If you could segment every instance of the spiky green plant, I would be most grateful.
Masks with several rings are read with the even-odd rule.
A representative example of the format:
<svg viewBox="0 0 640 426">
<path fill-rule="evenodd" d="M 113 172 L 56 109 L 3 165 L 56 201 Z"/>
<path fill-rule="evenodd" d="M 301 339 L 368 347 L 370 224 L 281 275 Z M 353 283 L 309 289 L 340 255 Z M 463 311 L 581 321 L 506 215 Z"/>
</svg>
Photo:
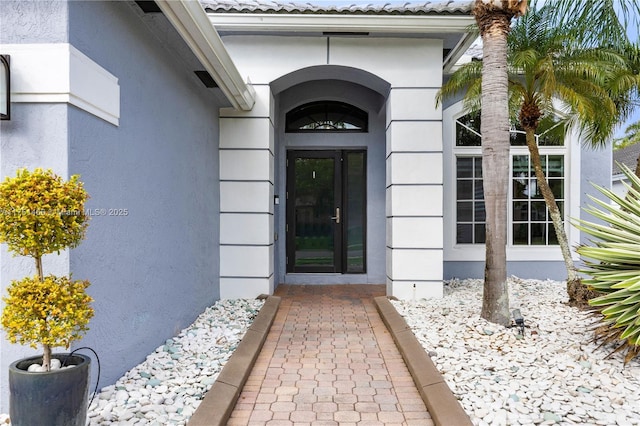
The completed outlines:
<svg viewBox="0 0 640 426">
<path fill-rule="evenodd" d="M 625 364 L 640 353 L 640 180 L 629 167 L 621 165 L 621 169 L 630 182 L 624 184 L 628 192 L 625 196 L 620 196 L 608 189 L 594 185 L 609 201 L 605 201 L 589 196 L 597 206 L 590 206 L 584 210 L 605 223 L 598 223 L 582 220 L 572 220 L 573 225 L 593 237 L 593 246 L 585 245 L 578 247 L 577 251 L 583 259 L 584 265 L 581 271 L 592 278 L 583 280 L 584 284 L 603 294 L 589 301 L 597 315 L 601 314 L 601 319 L 595 330 L 595 339 L 604 345 L 611 344 L 617 346 L 610 355 L 619 352 L 625 353 Z"/>
</svg>

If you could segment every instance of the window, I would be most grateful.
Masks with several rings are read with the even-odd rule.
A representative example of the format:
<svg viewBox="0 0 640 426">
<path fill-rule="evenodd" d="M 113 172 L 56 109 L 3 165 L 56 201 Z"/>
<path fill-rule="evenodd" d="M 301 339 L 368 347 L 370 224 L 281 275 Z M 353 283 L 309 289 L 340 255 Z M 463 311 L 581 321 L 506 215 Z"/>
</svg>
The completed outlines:
<svg viewBox="0 0 640 426">
<path fill-rule="evenodd" d="M 457 195 L 456 208 L 457 223 L 456 224 L 457 232 L 456 243 L 485 243 L 485 209 L 483 196 L 482 165 L 482 157 L 457 157 L 456 178 L 456 191 Z"/>
<path fill-rule="evenodd" d="M 368 132 L 368 113 L 354 106 L 342 102 L 332 101 L 320 101 L 302 105 L 292 110 L 286 114 L 286 132 L 314 132 L 321 131 L 344 132 Z"/>
<path fill-rule="evenodd" d="M 509 193 L 509 240 L 513 246 L 557 245 L 557 239 L 554 228 L 543 198 L 538 188 L 526 145 L 524 132 L 516 124 L 511 131 L 511 175 Z M 485 242 L 485 212 L 483 194 L 480 122 L 480 114 L 468 114 L 456 119 L 456 146 L 454 150 L 456 165 L 456 209 L 456 244 L 481 244 Z M 540 124 L 541 131 L 536 135 L 541 153 L 542 166 L 562 214 L 564 214 L 565 194 L 565 179 L 563 126 L 548 118 Z"/>
<path fill-rule="evenodd" d="M 513 245 L 557 245 L 558 241 L 544 200 L 538 188 L 533 168 L 528 155 L 513 155 L 512 160 L 512 179 L 511 186 L 512 190 L 511 203 L 512 207 Z M 560 155 L 541 155 L 542 166 L 559 208 L 563 215 L 564 189 L 564 157 Z"/>
<path fill-rule="evenodd" d="M 480 112 L 465 115 L 456 119 L 456 147 L 480 147 L 482 138 L 480 131 L 481 125 Z M 556 146 L 564 146 L 564 140 L 565 128 L 563 124 L 558 122 L 552 118 L 544 117 L 540 122 L 536 136 L 539 147 Z M 519 123 L 515 123 L 511 128 L 511 146 L 526 146 L 525 132 L 519 125 Z"/>
</svg>

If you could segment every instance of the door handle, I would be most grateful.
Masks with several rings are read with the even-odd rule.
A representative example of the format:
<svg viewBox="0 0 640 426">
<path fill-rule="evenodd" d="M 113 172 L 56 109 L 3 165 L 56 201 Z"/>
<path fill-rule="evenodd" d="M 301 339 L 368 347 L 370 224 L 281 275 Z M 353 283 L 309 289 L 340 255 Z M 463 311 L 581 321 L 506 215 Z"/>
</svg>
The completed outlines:
<svg viewBox="0 0 640 426">
<path fill-rule="evenodd" d="M 338 207 L 336 207 L 336 216 L 331 217 L 332 221 L 333 219 L 338 225 L 340 222 L 340 208 Z"/>
</svg>

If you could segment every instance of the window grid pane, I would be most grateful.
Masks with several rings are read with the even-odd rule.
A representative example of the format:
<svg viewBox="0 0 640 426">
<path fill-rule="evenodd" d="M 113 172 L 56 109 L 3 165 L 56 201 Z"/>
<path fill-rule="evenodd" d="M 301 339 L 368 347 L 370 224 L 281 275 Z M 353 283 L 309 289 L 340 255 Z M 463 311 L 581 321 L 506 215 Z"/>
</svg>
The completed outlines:
<svg viewBox="0 0 640 426">
<path fill-rule="evenodd" d="M 485 214 L 484 197 L 482 181 L 482 158 L 478 156 L 473 157 L 460 157 L 456 159 L 456 164 L 457 170 L 456 177 L 456 242 L 459 244 L 477 244 L 485 242 Z"/>
<path fill-rule="evenodd" d="M 460 244 L 473 244 L 484 243 L 485 239 L 484 231 L 486 219 L 483 199 L 481 157 L 475 153 L 463 152 L 471 147 L 480 147 L 482 140 L 480 133 L 480 113 L 465 114 L 455 120 L 456 130 L 455 138 L 456 166 L 456 242 Z M 510 198 L 511 228 L 511 244 L 516 245 L 558 245 L 557 238 L 549 213 L 538 185 L 529 155 L 519 153 L 512 156 L 512 168 Z M 565 154 L 541 154 L 542 166 L 550 188 L 563 217 L 566 187 L 565 178 Z M 547 117 L 541 121 L 536 137 L 539 147 L 555 146 L 560 147 L 564 146 L 565 127 L 558 124 L 553 117 Z M 525 135 L 518 123 L 512 123 L 511 132 L 511 146 L 525 146 Z"/>
<path fill-rule="evenodd" d="M 538 187 L 533 168 L 527 155 L 513 155 L 512 160 L 512 198 L 511 202 L 512 222 L 512 245 L 558 245 L 557 239 L 549 213 L 541 193 Z M 564 155 L 541 155 L 541 160 L 545 174 L 548 178 L 548 182 L 561 212 L 563 215 L 564 199 Z"/>
</svg>

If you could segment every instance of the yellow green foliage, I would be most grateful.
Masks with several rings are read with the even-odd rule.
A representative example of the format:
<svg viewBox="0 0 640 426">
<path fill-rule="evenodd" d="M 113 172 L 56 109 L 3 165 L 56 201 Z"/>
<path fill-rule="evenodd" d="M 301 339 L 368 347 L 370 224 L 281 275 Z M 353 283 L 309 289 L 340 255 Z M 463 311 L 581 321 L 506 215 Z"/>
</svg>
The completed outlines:
<svg viewBox="0 0 640 426">
<path fill-rule="evenodd" d="M 16 254 L 38 258 L 46 254 L 77 246 L 83 238 L 88 224 L 88 217 L 84 213 L 84 204 L 88 197 L 77 175 L 72 176 L 66 183 L 50 170 L 35 169 L 32 173 L 26 169 L 19 169 L 15 178 L 8 177 L 0 186 L 0 242 L 6 243 L 10 251 Z"/>
<path fill-rule="evenodd" d="M 36 276 L 13 281 L 8 290 L 8 296 L 2 298 L 6 304 L 1 319 L 2 328 L 6 331 L 8 340 L 12 343 L 28 344 L 35 349 L 39 343 L 54 347 L 59 346 L 68 347 L 71 341 L 78 339 L 88 330 L 87 324 L 94 313 L 90 305 L 93 300 L 84 290 L 89 286 L 89 281 L 73 281 L 66 277 L 57 277 L 53 275 L 48 275 L 42 281 Z"/>
</svg>

